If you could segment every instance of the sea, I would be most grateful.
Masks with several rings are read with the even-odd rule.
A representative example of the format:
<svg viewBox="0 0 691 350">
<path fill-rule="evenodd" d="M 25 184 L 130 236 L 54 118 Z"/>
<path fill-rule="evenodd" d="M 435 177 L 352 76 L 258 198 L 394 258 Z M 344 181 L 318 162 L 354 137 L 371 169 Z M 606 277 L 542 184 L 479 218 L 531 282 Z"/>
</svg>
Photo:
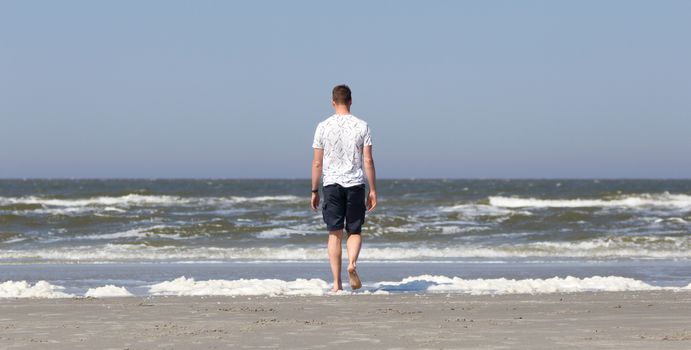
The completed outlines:
<svg viewBox="0 0 691 350">
<path fill-rule="evenodd" d="M 38 298 L 191 295 L 268 296 L 329 295 L 331 274 L 326 251 L 327 234 L 320 212 L 310 210 L 308 180 L 145 179 L 27 180 L 0 180 L 0 298 Z M 379 207 L 367 214 L 358 269 L 364 288 L 350 293 L 344 270 L 344 294 L 446 293 L 489 294 L 660 290 L 691 291 L 691 180 L 640 180 L 384 179 L 378 181 Z"/>
</svg>

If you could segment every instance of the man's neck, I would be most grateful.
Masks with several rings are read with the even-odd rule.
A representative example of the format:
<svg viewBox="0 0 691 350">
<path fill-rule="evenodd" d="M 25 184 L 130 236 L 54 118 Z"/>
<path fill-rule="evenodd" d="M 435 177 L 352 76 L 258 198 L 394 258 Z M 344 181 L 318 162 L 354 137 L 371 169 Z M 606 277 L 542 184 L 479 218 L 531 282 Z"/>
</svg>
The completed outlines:
<svg viewBox="0 0 691 350">
<path fill-rule="evenodd" d="M 337 105 L 335 108 L 335 113 L 339 115 L 350 115 L 350 110 L 347 106 Z"/>
</svg>

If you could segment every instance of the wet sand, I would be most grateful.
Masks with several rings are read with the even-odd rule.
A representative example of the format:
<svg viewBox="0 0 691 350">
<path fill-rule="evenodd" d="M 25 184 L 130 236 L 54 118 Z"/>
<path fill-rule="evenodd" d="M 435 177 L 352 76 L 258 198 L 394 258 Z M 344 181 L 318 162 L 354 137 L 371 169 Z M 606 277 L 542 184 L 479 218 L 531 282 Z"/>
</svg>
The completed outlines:
<svg viewBox="0 0 691 350">
<path fill-rule="evenodd" d="M 328 349 L 494 349 L 517 348 L 544 349 L 691 349 L 691 292 L 613 292 L 534 295 L 479 296 L 435 294 L 419 295 L 358 295 L 307 297 L 154 297 L 47 299 L 0 299 L 0 349 L 220 349 L 231 348 Z"/>
</svg>

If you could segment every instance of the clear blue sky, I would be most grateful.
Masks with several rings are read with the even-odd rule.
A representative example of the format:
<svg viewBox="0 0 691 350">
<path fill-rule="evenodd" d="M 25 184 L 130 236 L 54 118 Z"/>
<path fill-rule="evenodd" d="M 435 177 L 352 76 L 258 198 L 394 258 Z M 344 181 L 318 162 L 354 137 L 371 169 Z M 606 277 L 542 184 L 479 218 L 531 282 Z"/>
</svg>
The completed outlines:
<svg viewBox="0 0 691 350">
<path fill-rule="evenodd" d="M 0 3 L 0 177 L 218 177 L 308 178 L 315 124 L 331 114 L 330 92 L 333 85 L 346 82 L 353 88 L 353 113 L 369 122 L 373 133 L 375 159 L 380 177 L 500 177 L 574 178 L 586 177 L 691 178 L 691 1 L 237 1 L 4 1 Z"/>
</svg>

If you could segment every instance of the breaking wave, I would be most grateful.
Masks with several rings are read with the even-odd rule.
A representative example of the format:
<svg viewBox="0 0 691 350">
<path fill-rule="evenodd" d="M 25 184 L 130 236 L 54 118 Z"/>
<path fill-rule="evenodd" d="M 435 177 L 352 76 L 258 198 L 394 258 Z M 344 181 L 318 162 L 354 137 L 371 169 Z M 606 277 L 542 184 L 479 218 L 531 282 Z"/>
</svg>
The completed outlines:
<svg viewBox="0 0 691 350">
<path fill-rule="evenodd" d="M 523 279 L 519 280 L 502 278 L 492 279 L 465 279 L 458 277 L 453 277 L 429 275 L 422 275 L 409 277 L 397 282 L 384 282 L 376 283 L 375 287 L 381 290 L 390 291 L 424 290 L 431 292 L 448 292 L 478 295 L 491 294 L 534 294 L 557 293 L 590 292 L 610 292 L 633 291 L 664 290 L 680 291 L 685 290 L 691 290 L 691 283 L 685 287 L 661 287 L 648 284 L 642 281 L 626 277 L 614 276 L 603 277 L 599 276 L 580 278 L 569 276 L 563 278 L 559 277 L 544 279 Z"/>
<path fill-rule="evenodd" d="M 125 287 L 120 287 L 110 284 L 100 287 L 92 288 L 88 289 L 84 296 L 87 297 L 101 298 L 108 297 L 122 297 L 133 296 L 133 294 L 128 291 Z"/>
<path fill-rule="evenodd" d="M 0 284 L 0 298 L 67 298 L 75 296 L 73 294 L 63 293 L 64 287 L 51 284 L 45 281 L 39 281 L 32 285 L 26 281 L 7 281 Z"/>
<path fill-rule="evenodd" d="M 192 278 L 186 278 L 184 276 L 171 281 L 167 281 L 152 285 L 149 289 L 149 293 L 153 295 L 167 295 L 190 296 L 213 295 L 238 296 L 241 295 L 267 295 L 271 296 L 282 295 L 324 295 L 329 287 L 328 283 L 320 279 L 297 279 L 293 281 L 286 281 L 278 279 L 250 279 L 228 280 L 218 280 L 196 281 Z"/>
<path fill-rule="evenodd" d="M 292 202 L 304 200 L 300 197 L 289 195 L 246 197 L 239 196 L 219 197 L 185 197 L 165 195 L 149 195 L 129 194 L 122 196 L 104 196 L 85 198 L 74 198 L 70 199 L 58 198 L 48 198 L 36 196 L 14 197 L 0 197 L 0 205 L 4 206 L 13 205 L 35 205 L 59 207 L 78 207 L 101 206 L 110 206 L 115 208 L 108 208 L 115 211 L 120 210 L 116 207 L 143 206 L 149 206 L 156 205 L 160 206 L 173 205 L 215 205 L 245 203 L 280 202 Z"/>
<path fill-rule="evenodd" d="M 546 199 L 530 198 L 512 197 L 490 196 L 489 201 L 490 205 L 501 208 L 567 208 L 590 207 L 623 207 L 627 208 L 646 207 L 677 208 L 686 209 L 691 207 L 691 195 L 663 193 L 661 194 L 649 194 L 631 195 L 616 197 L 609 199 Z"/>
<path fill-rule="evenodd" d="M 583 292 L 612 292 L 665 290 L 678 292 L 691 290 L 691 284 L 683 287 L 667 287 L 655 286 L 632 278 L 617 276 L 596 276 L 580 278 L 570 276 L 541 279 L 508 279 L 504 278 L 486 279 L 465 279 L 458 277 L 449 277 L 441 275 L 419 275 L 405 278 L 399 281 L 386 281 L 364 284 L 362 290 L 355 293 L 337 293 L 342 294 L 371 295 L 388 294 L 395 292 L 461 293 L 475 295 L 524 294 L 570 293 Z M 183 276 L 172 280 L 148 285 L 148 295 L 155 296 L 320 296 L 329 294 L 330 284 L 321 279 L 297 279 L 290 281 L 278 279 L 197 280 Z M 0 284 L 0 298 L 69 298 L 77 295 L 62 292 L 66 287 L 51 284 L 45 281 L 40 281 L 32 285 L 24 281 L 7 281 Z M 126 288 L 113 285 L 106 285 L 101 287 L 91 288 L 84 293 L 83 297 L 123 297 L 134 296 Z"/>
<path fill-rule="evenodd" d="M 611 259 L 625 258 L 644 259 L 691 259 L 691 236 L 614 236 L 574 242 L 537 242 L 488 246 L 473 244 L 460 244 L 440 246 L 426 245 L 412 247 L 401 245 L 391 246 L 371 244 L 359 254 L 362 260 L 371 261 L 483 258 L 515 259 L 520 258 L 545 258 L 549 259 L 568 258 Z M 298 246 L 291 245 L 277 246 L 232 247 L 167 246 L 152 246 L 145 244 L 108 244 L 63 247 L 27 249 L 0 249 L 0 261 L 30 262 L 55 261 L 71 262 L 168 261 L 287 261 L 313 261 L 327 259 L 326 251 L 322 245 Z"/>
</svg>

